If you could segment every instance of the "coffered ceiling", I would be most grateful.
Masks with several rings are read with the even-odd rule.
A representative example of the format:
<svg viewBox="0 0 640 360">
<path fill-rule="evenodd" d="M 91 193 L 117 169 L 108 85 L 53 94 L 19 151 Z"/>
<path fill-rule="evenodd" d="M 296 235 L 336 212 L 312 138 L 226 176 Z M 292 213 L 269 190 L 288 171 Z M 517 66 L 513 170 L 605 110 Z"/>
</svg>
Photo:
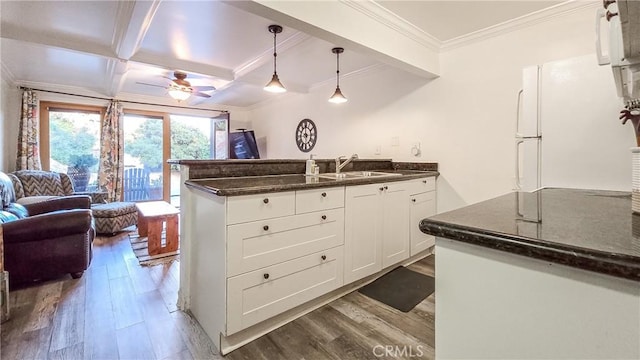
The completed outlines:
<svg viewBox="0 0 640 360">
<path fill-rule="evenodd" d="M 207 92 L 212 98 L 191 97 L 185 104 L 202 107 L 211 106 L 248 107 L 278 96 L 261 90 L 273 73 L 272 36 L 266 28 L 275 21 L 245 11 L 232 2 L 212 1 L 0 1 L 0 46 L 3 74 L 17 85 L 82 94 L 169 103 L 176 101 L 169 98 L 163 86 L 168 85 L 174 70 L 186 71 L 193 86 L 215 86 L 217 90 Z M 442 43 L 557 4 L 557 1 L 390 1 L 366 2 L 383 10 L 392 20 L 408 24 L 436 41 Z M 381 62 L 368 54 L 328 40 L 306 34 L 286 25 L 278 37 L 278 75 L 290 92 L 305 93 L 315 87 L 335 80 L 335 56 L 330 52 L 334 46 L 344 46 L 346 51 L 341 57 L 341 74 L 345 76 L 381 66 Z"/>
</svg>

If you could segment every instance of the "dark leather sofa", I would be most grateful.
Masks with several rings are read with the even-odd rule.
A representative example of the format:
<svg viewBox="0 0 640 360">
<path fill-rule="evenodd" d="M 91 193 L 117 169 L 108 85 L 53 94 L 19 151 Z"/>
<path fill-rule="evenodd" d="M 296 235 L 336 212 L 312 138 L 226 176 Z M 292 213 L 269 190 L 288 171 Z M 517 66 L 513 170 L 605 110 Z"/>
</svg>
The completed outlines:
<svg viewBox="0 0 640 360">
<path fill-rule="evenodd" d="M 14 285 L 37 280 L 52 278 L 68 273 L 74 278 L 79 278 L 88 267 L 92 256 L 92 244 L 95 234 L 90 206 L 92 201 L 89 196 L 84 195 L 60 197 L 37 203 L 22 205 L 15 203 L 15 195 L 12 183 L 7 175 L 0 171 L 0 198 L 2 202 L 2 211 L 0 211 L 0 223 L 2 223 L 3 233 L 5 270 L 9 272 L 10 283 Z"/>
</svg>

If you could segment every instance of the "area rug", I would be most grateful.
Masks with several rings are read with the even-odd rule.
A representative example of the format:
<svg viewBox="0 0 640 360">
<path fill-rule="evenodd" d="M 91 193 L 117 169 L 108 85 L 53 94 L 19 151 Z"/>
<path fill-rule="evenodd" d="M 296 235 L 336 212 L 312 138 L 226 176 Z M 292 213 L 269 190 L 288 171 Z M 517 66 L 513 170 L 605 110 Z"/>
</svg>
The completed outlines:
<svg viewBox="0 0 640 360">
<path fill-rule="evenodd" d="M 435 291 L 435 278 L 410 270 L 404 267 L 398 267 L 371 283 L 359 289 L 359 292 L 369 297 L 403 312 L 408 312 Z"/>
<path fill-rule="evenodd" d="M 141 237 L 136 233 L 130 233 L 129 238 L 133 251 L 139 261 L 139 264 L 143 266 L 151 266 L 160 264 L 164 263 L 168 263 L 179 259 L 179 249 L 174 252 L 169 252 L 156 255 L 148 255 L 148 242 L 147 237 Z M 163 235 L 164 238 L 164 232 Z"/>
</svg>

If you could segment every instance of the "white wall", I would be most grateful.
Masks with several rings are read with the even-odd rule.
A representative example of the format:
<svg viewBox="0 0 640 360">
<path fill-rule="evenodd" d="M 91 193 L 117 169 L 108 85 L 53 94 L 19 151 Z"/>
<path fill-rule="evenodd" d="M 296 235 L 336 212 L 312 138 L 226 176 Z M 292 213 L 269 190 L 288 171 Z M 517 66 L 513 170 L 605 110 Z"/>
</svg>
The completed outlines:
<svg viewBox="0 0 640 360">
<path fill-rule="evenodd" d="M 0 171 L 7 172 L 14 171 L 16 163 L 17 141 L 20 113 L 21 101 L 21 94 L 17 87 L 12 84 L 6 78 L 3 73 L 0 83 L 0 162 Z"/>
<path fill-rule="evenodd" d="M 326 99 L 332 94 L 333 88 L 331 84 L 318 88 L 306 95 L 286 95 L 273 102 L 251 111 L 249 116 L 258 137 L 266 138 L 267 148 L 266 156 L 270 158 L 302 158 L 307 156 L 296 149 L 294 139 L 294 127 L 303 118 L 311 118 L 318 126 L 318 143 L 312 152 L 321 157 L 332 157 L 357 152 L 363 157 L 372 157 L 377 144 L 382 146 L 382 157 L 403 161 L 435 161 L 439 163 L 441 175 L 438 181 L 438 212 L 446 211 L 493 197 L 511 191 L 513 187 L 516 96 L 521 86 L 522 68 L 526 66 L 590 53 L 594 52 L 594 8 L 581 10 L 512 32 L 442 53 L 440 61 L 441 77 L 430 82 L 392 68 L 383 68 L 369 74 L 341 80 L 341 88 L 350 101 L 338 106 L 327 103 Z M 421 142 L 423 157 L 415 158 L 409 154 L 413 142 Z M 391 146 L 393 136 L 399 138 L 399 146 Z M 348 49 L 343 56 L 349 56 Z"/>
</svg>

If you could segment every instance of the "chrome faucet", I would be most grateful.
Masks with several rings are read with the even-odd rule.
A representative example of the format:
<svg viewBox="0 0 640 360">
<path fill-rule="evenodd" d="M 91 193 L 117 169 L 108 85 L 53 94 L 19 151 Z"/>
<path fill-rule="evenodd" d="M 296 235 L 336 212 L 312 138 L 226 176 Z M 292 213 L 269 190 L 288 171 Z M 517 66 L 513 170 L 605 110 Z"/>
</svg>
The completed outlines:
<svg viewBox="0 0 640 360">
<path fill-rule="evenodd" d="M 341 160 L 345 158 L 345 156 L 339 156 L 339 157 L 335 159 L 336 167 L 336 173 L 340 173 L 341 170 L 347 165 L 351 162 L 356 159 L 358 159 L 358 154 L 353 154 L 351 157 L 342 163 L 341 164 Z"/>
</svg>

